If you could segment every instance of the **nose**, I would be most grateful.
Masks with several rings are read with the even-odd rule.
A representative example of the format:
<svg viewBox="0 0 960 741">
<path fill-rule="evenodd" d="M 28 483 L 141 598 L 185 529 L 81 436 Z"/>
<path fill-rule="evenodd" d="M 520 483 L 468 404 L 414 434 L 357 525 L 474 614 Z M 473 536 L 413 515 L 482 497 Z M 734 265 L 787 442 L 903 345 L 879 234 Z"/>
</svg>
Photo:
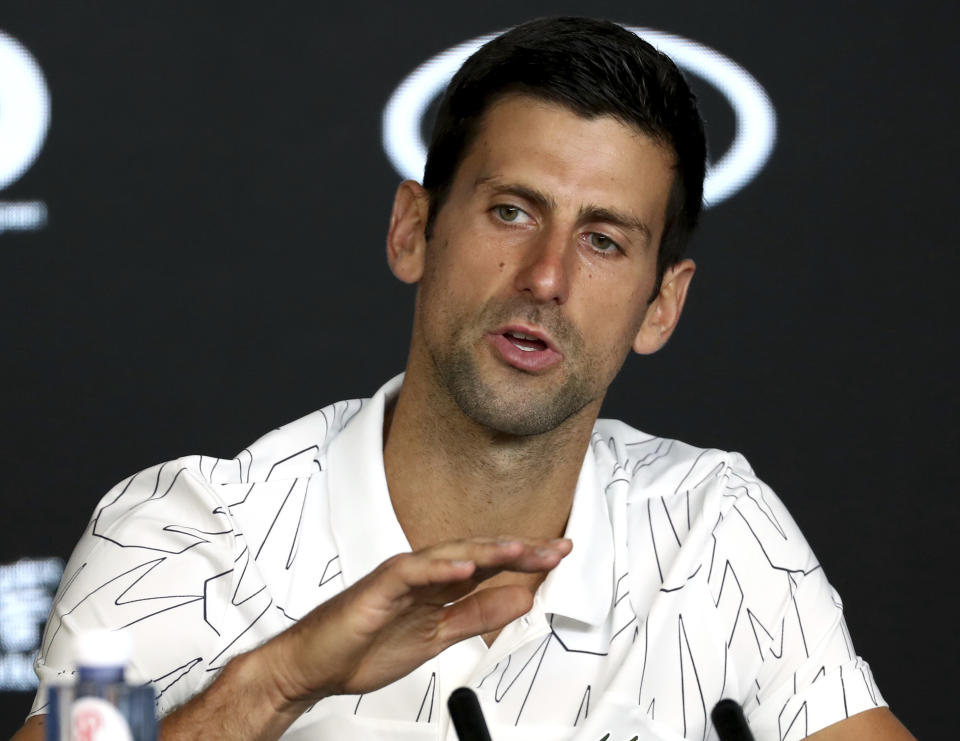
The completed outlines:
<svg viewBox="0 0 960 741">
<path fill-rule="evenodd" d="M 558 228 L 539 233 L 527 245 L 521 266 L 516 275 L 515 286 L 517 291 L 528 292 L 535 301 L 542 303 L 554 301 L 558 304 L 565 303 L 569 295 L 573 253 L 566 236 Z"/>
</svg>

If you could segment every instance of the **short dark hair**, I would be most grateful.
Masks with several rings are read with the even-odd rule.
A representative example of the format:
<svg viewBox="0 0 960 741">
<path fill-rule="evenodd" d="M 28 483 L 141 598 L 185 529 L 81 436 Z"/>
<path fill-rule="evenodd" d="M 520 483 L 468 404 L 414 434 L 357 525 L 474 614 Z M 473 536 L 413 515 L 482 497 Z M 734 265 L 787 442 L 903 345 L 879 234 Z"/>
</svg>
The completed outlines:
<svg viewBox="0 0 960 741">
<path fill-rule="evenodd" d="M 701 209 L 706 160 L 706 145 L 703 125 L 695 97 L 673 61 L 627 29 L 611 22 L 582 18 L 563 17 L 529 21 L 493 39 L 469 57 L 453 77 L 441 101 L 429 145 L 423 183 L 430 200 L 426 234 L 429 239 L 436 216 L 447 197 L 457 171 L 478 132 L 484 114 L 496 100 L 511 94 L 521 94 L 559 104 L 586 118 L 608 115 L 636 128 L 674 151 L 676 173 L 668 204 L 665 229 L 658 254 L 657 292 L 665 270 L 681 259 Z"/>
</svg>

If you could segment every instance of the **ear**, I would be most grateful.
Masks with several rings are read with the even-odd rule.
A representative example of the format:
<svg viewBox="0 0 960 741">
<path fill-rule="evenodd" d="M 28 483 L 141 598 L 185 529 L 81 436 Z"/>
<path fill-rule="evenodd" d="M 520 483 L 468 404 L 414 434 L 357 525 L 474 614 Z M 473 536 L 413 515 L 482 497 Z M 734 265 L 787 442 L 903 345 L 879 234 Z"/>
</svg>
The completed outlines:
<svg viewBox="0 0 960 741">
<path fill-rule="evenodd" d="M 396 193 L 387 236 L 387 256 L 389 265 L 394 275 L 403 282 L 414 283 L 419 281 L 423 273 L 426 242 L 424 231 L 428 214 L 429 196 L 421 185 L 411 180 L 406 180 L 399 185 Z"/>
<path fill-rule="evenodd" d="M 692 260 L 683 259 L 666 270 L 657 295 L 647 308 L 643 323 L 633 343 L 633 350 L 640 354 L 652 354 L 664 346 L 678 323 L 684 304 L 689 286 L 695 271 L 695 265 Z"/>
</svg>

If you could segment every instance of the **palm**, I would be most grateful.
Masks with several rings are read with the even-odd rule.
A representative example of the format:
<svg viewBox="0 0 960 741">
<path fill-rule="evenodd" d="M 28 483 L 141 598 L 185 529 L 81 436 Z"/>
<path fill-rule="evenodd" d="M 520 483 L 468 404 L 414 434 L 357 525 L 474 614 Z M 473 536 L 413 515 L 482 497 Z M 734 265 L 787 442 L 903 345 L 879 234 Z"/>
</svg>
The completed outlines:
<svg viewBox="0 0 960 741">
<path fill-rule="evenodd" d="M 541 571 L 552 569 L 569 550 L 569 541 L 551 545 L 490 541 L 463 541 L 436 547 L 423 552 L 393 557 L 343 593 L 313 610 L 291 632 L 297 645 L 292 659 L 298 667 L 296 684 L 302 687 L 304 694 L 318 699 L 329 694 L 358 694 L 372 691 L 397 680 L 456 641 L 498 629 L 530 609 L 532 598 L 529 590 L 518 585 L 476 589 L 481 582 L 502 570 Z"/>
</svg>

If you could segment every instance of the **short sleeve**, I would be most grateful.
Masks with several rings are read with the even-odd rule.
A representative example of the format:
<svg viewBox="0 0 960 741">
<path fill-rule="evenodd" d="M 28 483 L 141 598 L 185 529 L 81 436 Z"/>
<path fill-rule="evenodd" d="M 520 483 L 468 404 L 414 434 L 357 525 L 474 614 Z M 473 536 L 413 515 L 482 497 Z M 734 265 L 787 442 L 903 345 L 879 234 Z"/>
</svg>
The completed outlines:
<svg viewBox="0 0 960 741">
<path fill-rule="evenodd" d="M 69 561 L 49 615 L 35 666 L 40 686 L 30 715 L 45 712 L 48 685 L 69 680 L 73 671 L 73 644 L 78 633 L 94 628 L 128 632 L 132 639 L 135 656 L 127 674 L 131 681 L 153 683 L 158 696 L 158 711 L 162 714 L 198 691 L 213 678 L 210 669 L 217 666 L 216 656 L 223 651 L 220 624 L 235 592 L 235 563 L 240 549 L 228 509 L 217 497 L 215 489 L 192 470 L 189 458 L 147 469 L 115 487 L 100 501 Z"/>
<path fill-rule="evenodd" d="M 789 647 L 782 647 L 782 655 L 778 660 L 766 662 L 758 677 L 759 692 L 744 706 L 756 738 L 774 738 L 786 741 L 803 738 L 825 727 L 866 710 L 887 705 L 877 687 L 868 664 L 856 654 L 843 616 L 843 606 L 839 596 L 826 579 L 822 568 L 800 577 L 781 622 L 787 632 L 799 636 L 799 640 L 791 641 Z"/>
<path fill-rule="evenodd" d="M 876 687 L 868 665 L 857 655 L 845 624 L 842 600 L 830 584 L 816 556 L 783 502 L 765 483 L 758 479 L 742 456 L 731 454 L 726 487 L 735 496 L 727 498 L 724 523 L 714 531 L 729 562 L 736 564 L 744 595 L 744 611 L 735 642 L 741 658 L 755 657 L 741 665 L 753 667 L 748 674 L 753 686 L 742 700 L 748 721 L 756 738 L 800 739 L 857 713 L 886 704 Z"/>
</svg>

